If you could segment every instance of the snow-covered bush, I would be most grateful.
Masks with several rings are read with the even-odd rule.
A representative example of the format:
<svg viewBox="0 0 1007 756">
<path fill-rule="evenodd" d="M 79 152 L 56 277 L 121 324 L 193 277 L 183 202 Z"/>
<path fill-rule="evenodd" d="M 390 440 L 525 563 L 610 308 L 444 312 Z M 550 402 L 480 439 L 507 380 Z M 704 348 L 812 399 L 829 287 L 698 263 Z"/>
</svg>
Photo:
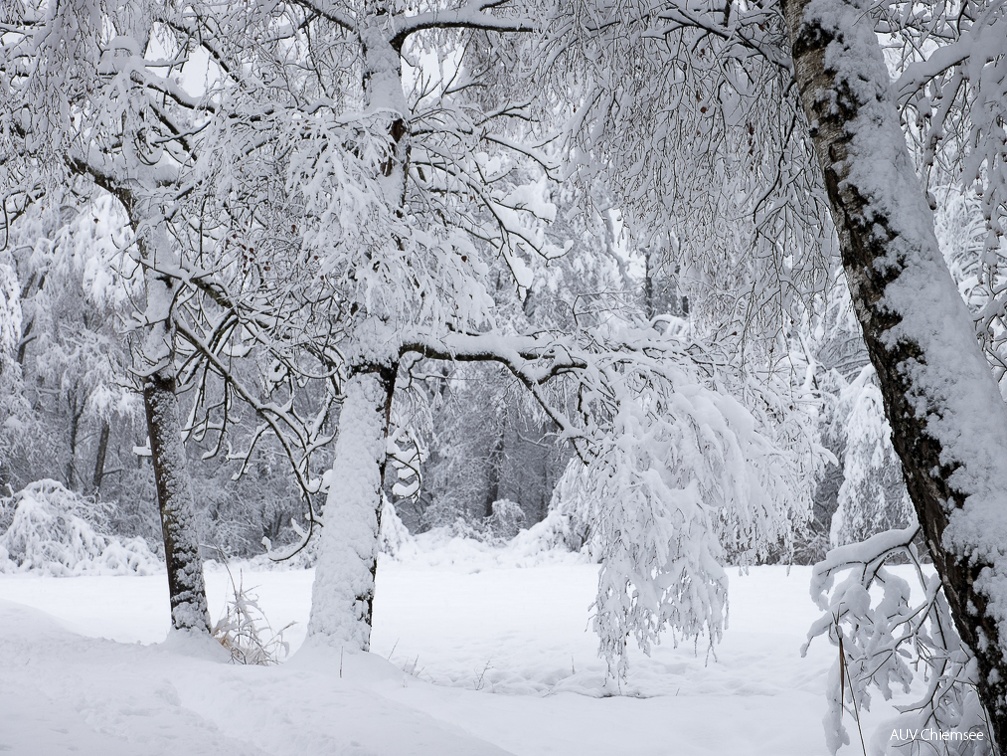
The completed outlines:
<svg viewBox="0 0 1007 756">
<path fill-rule="evenodd" d="M 243 576 L 238 576 L 240 581 L 236 582 L 228 569 L 232 595 L 227 602 L 224 615 L 212 628 L 212 634 L 230 654 L 232 662 L 248 665 L 272 665 L 283 661 L 289 653 L 289 645 L 283 638 L 284 632 L 295 623 L 290 623 L 278 631 L 273 630 L 258 603 L 258 597 L 251 588 L 246 589 L 243 584 Z"/>
<path fill-rule="evenodd" d="M 543 550 L 558 548 L 583 553 L 594 561 L 601 559 L 602 548 L 595 525 L 600 519 L 599 507 L 601 503 L 597 497 L 591 496 L 585 488 L 582 478 L 583 471 L 573 458 L 554 489 L 547 517 L 529 530 L 529 535 L 539 541 Z"/>
<path fill-rule="evenodd" d="M 459 539 L 476 541 L 491 545 L 500 546 L 510 541 L 523 530 L 528 517 L 520 505 L 508 499 L 494 501 L 491 514 L 486 517 L 477 517 L 466 509 L 451 509 L 441 506 L 441 502 L 436 501 L 425 513 L 423 533 L 437 533 L 449 539 Z"/>
<path fill-rule="evenodd" d="M 508 541 L 515 537 L 524 526 L 527 517 L 520 505 L 508 499 L 499 499 L 492 504 L 492 514 L 485 521 L 485 528 L 488 535 L 493 539 L 500 542 Z"/>
<path fill-rule="evenodd" d="M 380 548 L 381 552 L 393 557 L 399 556 L 403 551 L 414 547 L 414 539 L 400 518 L 395 508 L 386 498 L 383 502 L 380 525 Z"/>
<path fill-rule="evenodd" d="M 939 576 L 922 563 L 916 545 L 919 526 L 876 534 L 867 540 L 833 549 L 814 569 L 810 593 L 823 613 L 810 629 L 803 653 L 816 636 L 825 636 L 842 651 L 842 658 L 833 665 L 827 692 L 828 710 L 824 721 L 828 748 L 833 754 L 852 739 L 843 722 L 845 709 L 870 708 L 875 690 L 889 701 L 897 691 L 906 694 L 916 687 L 916 700 L 898 706 L 898 720 L 884 722 L 872 739 L 871 733 L 863 733 L 872 744 L 871 753 L 888 754 L 914 753 L 920 741 L 908 734 L 931 729 L 935 732 L 990 732 L 976 689 L 976 661 L 956 631 Z M 983 756 L 992 753 L 988 734 L 985 740 L 942 741 L 940 753 L 961 756 Z M 889 568 L 892 562 L 910 562 L 911 579 Z M 906 737 L 892 737 L 892 732 L 906 733 Z"/>
<path fill-rule="evenodd" d="M 7 514 L 0 519 L 9 523 L 0 537 L 0 572 L 20 572 L 37 571 L 57 576 L 91 573 L 134 574 L 151 574 L 160 569 L 160 562 L 141 538 L 134 538 L 123 542 L 102 532 L 107 518 L 107 507 L 86 499 L 53 480 L 36 481 L 10 497 L 0 500 L 0 509 Z"/>
</svg>

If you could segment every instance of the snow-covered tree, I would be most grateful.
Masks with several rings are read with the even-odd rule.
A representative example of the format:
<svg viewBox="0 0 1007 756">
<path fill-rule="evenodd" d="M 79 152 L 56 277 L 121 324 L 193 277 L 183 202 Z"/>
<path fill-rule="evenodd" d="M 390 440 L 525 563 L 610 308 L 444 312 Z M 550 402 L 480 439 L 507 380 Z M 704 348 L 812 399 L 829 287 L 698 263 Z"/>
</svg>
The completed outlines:
<svg viewBox="0 0 1007 756">
<path fill-rule="evenodd" d="M 173 625 L 180 628 L 208 631 L 209 624 L 194 522 L 194 502 L 186 467 L 176 391 L 177 380 L 174 308 L 178 292 L 171 277 L 157 272 L 178 270 L 182 254 L 172 223 L 180 202 L 193 190 L 192 162 L 197 153 L 199 125 L 213 106 L 188 92 L 179 79 L 189 55 L 197 48 L 185 11 L 155 2 L 139 7 L 129 4 L 94 7 L 86 3 L 22 3 L 12 10 L 3 43 L 4 127 L 3 154 L 14 170 L 14 209 L 26 213 L 45 204 L 55 208 L 65 197 L 73 209 L 73 188 L 89 195 L 106 194 L 118 200 L 132 230 L 128 253 L 144 272 L 144 298 L 135 341 L 133 370 L 140 376 L 168 569 Z"/>
<path fill-rule="evenodd" d="M 997 275 L 1003 208 L 1003 7 L 999 2 L 964 4 L 953 13 L 942 4 L 882 6 L 829 0 L 791 1 L 780 5 L 715 7 L 579 4 L 566 13 L 568 36 L 556 96 L 574 98 L 575 153 L 590 171 L 614 169 L 627 219 L 645 230 L 680 232 L 689 263 L 683 271 L 706 296 L 696 298 L 705 324 L 737 324 L 739 347 L 751 358 L 751 336 L 786 332 L 795 319 L 792 305 L 806 308 L 830 266 L 809 266 L 817 251 L 831 248 L 823 201 L 828 196 L 857 316 L 862 325 L 912 499 L 962 636 L 978 655 L 979 691 L 993 721 L 1004 722 L 1002 576 L 1003 519 L 994 513 L 1004 471 L 991 450 L 1002 447 L 1003 410 L 987 371 L 976 362 L 968 318 L 934 238 L 929 196 L 916 175 L 898 116 L 900 103 L 919 117 L 907 130 L 923 136 L 923 168 L 943 182 L 948 174 L 930 170 L 937 155 L 956 167 L 954 177 L 981 184 L 987 230 L 984 259 L 988 291 L 978 330 L 988 350 L 1000 337 Z M 905 70 L 894 93 L 875 31 L 886 33 L 907 53 L 900 63 L 891 55 L 887 63 Z M 774 354 L 770 346 L 755 350 L 758 363 Z M 748 295 L 737 287 L 755 280 Z"/>
<path fill-rule="evenodd" d="M 1007 522 L 1001 501 L 1007 482 L 1007 468 L 996 451 L 1006 444 L 1007 412 L 989 368 L 976 343 L 974 327 L 937 244 L 932 210 L 913 165 L 899 118 L 896 98 L 868 7 L 843 0 L 789 1 L 783 4 L 792 46 L 795 76 L 828 194 L 854 304 L 883 396 L 896 450 L 903 464 L 907 486 L 958 632 L 975 656 L 975 685 L 988 714 L 990 732 L 998 745 L 1007 742 L 1007 617 L 1003 610 L 1007 571 L 1002 546 L 1007 538 Z M 981 45 L 972 61 L 981 79 L 1001 65 L 1003 35 L 996 35 L 997 43 Z M 993 6 L 988 15 L 968 16 L 971 40 L 1001 23 Z M 994 80 L 982 96 L 1002 114 L 1002 89 Z M 997 161 L 988 162 L 994 198 L 1002 184 L 994 175 Z M 987 218 L 999 225 L 999 202 L 994 202 Z M 929 57 L 930 66 L 945 59 L 942 51 Z"/>
</svg>

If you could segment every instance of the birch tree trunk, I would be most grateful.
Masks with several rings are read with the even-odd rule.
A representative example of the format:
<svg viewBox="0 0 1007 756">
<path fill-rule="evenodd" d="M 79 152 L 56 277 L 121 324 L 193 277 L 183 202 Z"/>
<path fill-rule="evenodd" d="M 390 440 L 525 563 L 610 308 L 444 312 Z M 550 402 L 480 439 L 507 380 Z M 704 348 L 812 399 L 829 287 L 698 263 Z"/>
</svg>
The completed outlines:
<svg viewBox="0 0 1007 756">
<path fill-rule="evenodd" d="M 382 481 L 385 468 L 387 436 L 395 375 L 395 367 L 370 368 L 355 372 L 347 381 L 340 417 L 329 490 L 324 511 L 324 521 L 313 588 L 308 636 L 356 650 L 369 650 L 382 502 Z"/>
<path fill-rule="evenodd" d="M 979 695 L 989 714 L 991 735 L 1002 748 L 1007 745 L 1007 428 L 1007 412 L 985 358 L 978 348 L 972 322 L 938 248 L 930 209 L 905 142 L 888 74 L 866 2 L 840 0 L 783 0 L 796 79 L 826 185 L 856 312 L 880 383 L 896 449 L 902 461 L 906 482 L 959 631 L 977 659 Z"/>
</svg>

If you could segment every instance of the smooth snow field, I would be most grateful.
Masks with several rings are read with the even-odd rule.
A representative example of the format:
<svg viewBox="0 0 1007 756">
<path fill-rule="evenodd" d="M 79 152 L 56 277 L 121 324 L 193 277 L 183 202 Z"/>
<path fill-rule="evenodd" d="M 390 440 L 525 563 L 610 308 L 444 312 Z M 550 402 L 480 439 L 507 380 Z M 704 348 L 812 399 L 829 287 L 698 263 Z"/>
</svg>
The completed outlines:
<svg viewBox="0 0 1007 756">
<path fill-rule="evenodd" d="M 167 636 L 168 620 L 165 576 L 48 578 L 22 575 L 0 575 L 0 754 L 13 756 L 170 754 L 177 756 L 295 755 L 300 756 L 687 756 L 691 754 L 797 756 L 826 755 L 822 729 L 826 673 L 836 651 L 819 638 L 803 660 L 798 651 L 817 612 L 808 595 L 809 568 L 758 567 L 746 575 L 731 572 L 730 626 L 714 657 L 690 641 L 675 648 L 670 638 L 649 657 L 634 653 L 628 680 L 620 688 L 608 682 L 589 623 L 598 567 L 576 561 L 570 554 L 527 562 L 504 551 L 447 548 L 382 562 L 379 571 L 372 652 L 366 655 L 302 646 L 310 599 L 311 571 L 240 571 L 245 588 L 252 588 L 274 629 L 296 621 L 286 635 L 293 654 L 281 666 L 243 666 L 230 663 L 223 649 Z M 229 591 L 228 573 L 211 565 L 207 577 L 214 619 L 220 616 Z M 876 709 L 863 718 L 868 741 L 884 714 Z M 841 754 L 862 752 L 854 725 L 853 742 Z"/>
</svg>

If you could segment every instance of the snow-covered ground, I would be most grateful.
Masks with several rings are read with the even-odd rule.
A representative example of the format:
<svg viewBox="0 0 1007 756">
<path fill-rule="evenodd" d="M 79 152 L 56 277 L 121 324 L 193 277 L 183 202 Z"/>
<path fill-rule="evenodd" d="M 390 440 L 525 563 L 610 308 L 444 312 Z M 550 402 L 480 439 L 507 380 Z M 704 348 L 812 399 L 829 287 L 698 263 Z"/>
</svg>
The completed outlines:
<svg viewBox="0 0 1007 756">
<path fill-rule="evenodd" d="M 607 684 L 588 613 L 598 569 L 566 556 L 529 560 L 511 552 L 449 546 L 380 565 L 372 655 L 351 655 L 303 645 L 312 576 L 311 571 L 242 571 L 245 588 L 252 587 L 274 627 L 297 622 L 287 633 L 293 655 L 281 666 L 255 667 L 230 664 L 222 650 L 165 639 L 168 625 L 164 576 L 50 578 L 0 574 L 0 754 L 18 756 L 61 754 L 116 754 L 422 756 L 690 756 L 813 756 L 826 753 L 822 732 L 826 671 L 836 651 L 819 640 L 802 660 L 799 650 L 816 611 L 808 596 L 809 568 L 760 567 L 731 577 L 730 627 L 714 658 L 692 644 L 660 646 L 650 658 L 634 655 L 628 681 L 619 690 Z M 221 615 L 228 592 L 228 573 L 210 568 L 207 581 L 214 617 Z M 865 731 L 878 721 L 877 712 L 865 718 Z M 840 753 L 860 753 L 859 742 Z"/>
</svg>

